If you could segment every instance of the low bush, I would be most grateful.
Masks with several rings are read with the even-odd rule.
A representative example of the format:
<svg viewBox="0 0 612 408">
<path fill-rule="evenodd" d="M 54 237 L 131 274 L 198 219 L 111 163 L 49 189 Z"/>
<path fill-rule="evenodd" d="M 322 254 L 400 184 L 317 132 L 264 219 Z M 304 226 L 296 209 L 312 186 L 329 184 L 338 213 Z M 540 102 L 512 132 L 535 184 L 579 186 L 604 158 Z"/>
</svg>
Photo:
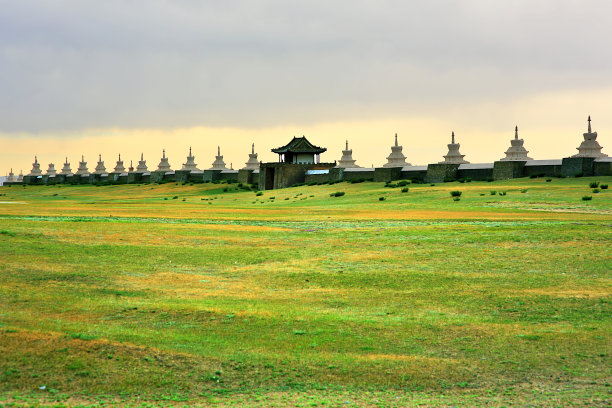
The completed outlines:
<svg viewBox="0 0 612 408">
<path fill-rule="evenodd" d="M 461 191 L 454 190 L 456 191 L 451 191 L 450 194 L 452 197 L 459 197 L 463 194 L 462 193 Z"/>
<path fill-rule="evenodd" d="M 591 190 L 593 191 L 591 192 L 595 193 L 599 193 L 601 191 L 597 188 L 595 188 Z"/>
<path fill-rule="evenodd" d="M 455 197 L 454 196 L 453 201 L 460 201 L 460 198 L 459 197 Z"/>
<path fill-rule="evenodd" d="M 178 196 L 174 196 L 174 197 L 171 198 L 173 199 L 178 199 Z"/>
<path fill-rule="evenodd" d="M 256 194 L 256 196 L 262 196 L 263 194 L 263 192 L 261 191 L 257 191 Z"/>
<path fill-rule="evenodd" d="M 338 192 L 331 193 L 330 196 L 333 197 L 338 197 L 346 195 L 344 194 L 346 193 L 342 191 L 338 191 Z"/>
<path fill-rule="evenodd" d="M 379 201 L 384 201 L 387 199 L 385 197 L 381 196 L 380 198 L 379 196 Z"/>
<path fill-rule="evenodd" d="M 546 182 L 551 182 L 552 180 L 553 179 L 550 178 L 546 179 Z"/>
<path fill-rule="evenodd" d="M 582 199 L 583 201 L 587 201 L 592 200 L 592 196 L 583 196 Z"/>
<path fill-rule="evenodd" d="M 402 180 L 397 183 L 398 187 L 404 187 L 411 183 L 410 182 L 406 180 Z"/>
<path fill-rule="evenodd" d="M 407 187 L 405 187 L 400 190 L 402 191 L 400 192 L 405 193 L 409 191 L 409 188 Z"/>
<path fill-rule="evenodd" d="M 600 187 L 600 189 L 604 190 L 608 189 L 608 185 L 606 184 L 602 184 L 598 187 Z"/>
<path fill-rule="evenodd" d="M 594 188 L 600 187 L 599 186 L 599 182 L 596 181 L 594 182 L 589 183 L 589 187 L 593 189 Z"/>
<path fill-rule="evenodd" d="M 584 176 L 585 175 L 581 172 L 577 173 L 576 173 L 574 177 L 579 178 Z"/>
<path fill-rule="evenodd" d="M 523 193 L 527 193 L 528 189 L 521 189 L 520 192 Z"/>
<path fill-rule="evenodd" d="M 490 191 L 490 195 L 495 195 L 498 193 L 495 191 Z"/>
<path fill-rule="evenodd" d="M 500 192 L 499 195 L 502 196 L 506 196 L 507 193 L 504 191 L 505 192 Z"/>
</svg>

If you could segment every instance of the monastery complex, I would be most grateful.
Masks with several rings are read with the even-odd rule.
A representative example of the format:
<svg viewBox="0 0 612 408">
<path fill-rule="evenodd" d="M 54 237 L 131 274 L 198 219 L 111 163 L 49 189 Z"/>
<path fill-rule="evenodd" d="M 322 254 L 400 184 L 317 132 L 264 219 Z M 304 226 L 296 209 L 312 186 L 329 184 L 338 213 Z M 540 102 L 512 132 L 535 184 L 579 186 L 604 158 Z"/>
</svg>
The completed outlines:
<svg viewBox="0 0 612 408">
<path fill-rule="evenodd" d="M 100 154 L 94 169 L 90 171 L 84 157 L 79 161 L 77 169 L 73 172 L 67 157 L 59 173 L 51 162 L 44 174 L 36 155 L 31 171 L 25 176 L 22 171 L 17 177 L 11 168 L 6 184 L 91 184 L 106 183 L 110 184 L 176 182 L 213 182 L 219 180 L 233 180 L 244 183 L 257 185 L 259 189 L 266 190 L 289 187 L 296 184 L 359 180 L 388 181 L 403 179 L 434 183 L 463 179 L 482 180 L 495 180 L 534 176 L 548 176 L 571 177 L 582 175 L 587 176 L 612 176 L 612 159 L 602 152 L 602 148 L 597 141 L 597 132 L 592 132 L 589 116 L 587 131 L 577 149 L 579 153 L 557 160 L 533 160 L 524 146 L 524 140 L 519 138 L 517 126 L 514 130 L 514 136 L 504 157 L 492 163 L 473 164 L 466 160 L 452 131 L 448 151 L 442 161 L 424 166 L 414 166 L 407 162 L 396 133 L 387 162 L 380 168 L 365 168 L 358 165 L 347 140 L 341 157 L 337 162 L 329 163 L 321 162 L 320 156 L 328 149 L 314 145 L 304 137 L 295 137 L 285 146 L 272 149 L 278 156 L 278 162 L 263 163 L 259 160 L 253 143 L 246 165 L 238 170 L 234 170 L 232 164 L 228 169 L 219 148 L 210 168 L 203 170 L 199 169 L 190 147 L 188 156 L 180 169 L 173 170 L 164 149 L 158 166 L 150 169 L 142 154 L 135 169 L 132 163 L 126 168 L 120 154 L 114 168 L 108 170 Z"/>
</svg>

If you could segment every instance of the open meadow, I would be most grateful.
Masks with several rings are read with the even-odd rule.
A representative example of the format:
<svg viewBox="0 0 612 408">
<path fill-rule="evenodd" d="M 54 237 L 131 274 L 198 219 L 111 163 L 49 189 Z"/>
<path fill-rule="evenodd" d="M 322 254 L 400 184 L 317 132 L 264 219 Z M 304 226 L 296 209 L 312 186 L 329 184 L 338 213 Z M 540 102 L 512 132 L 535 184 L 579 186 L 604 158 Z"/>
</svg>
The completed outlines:
<svg viewBox="0 0 612 408">
<path fill-rule="evenodd" d="M 258 193 L 230 184 L 184 184 L 91 186 L 0 186 L 0 407 L 71 406 L 91 407 L 244 406 L 609 406 L 612 399 L 612 278 L 612 189 L 601 189 L 601 184 L 612 184 L 612 177 L 558 179 L 518 179 L 495 182 L 391 185 L 369 182 L 295 187 Z M 458 202 L 452 199 L 451 191 L 461 191 Z M 588 184 L 599 181 L 598 193 Z"/>
</svg>

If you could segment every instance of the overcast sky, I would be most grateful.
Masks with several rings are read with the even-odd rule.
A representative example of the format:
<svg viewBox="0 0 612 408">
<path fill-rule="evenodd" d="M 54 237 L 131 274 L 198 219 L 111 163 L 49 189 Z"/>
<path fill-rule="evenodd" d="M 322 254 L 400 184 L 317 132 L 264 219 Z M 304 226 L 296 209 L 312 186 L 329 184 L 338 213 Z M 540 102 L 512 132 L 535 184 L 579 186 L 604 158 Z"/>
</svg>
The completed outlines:
<svg viewBox="0 0 612 408">
<path fill-rule="evenodd" d="M 405 117 L 446 120 L 464 117 L 467 111 L 479 114 L 470 120 L 491 131 L 510 129 L 522 118 L 510 116 L 508 106 L 550 94 L 575 95 L 597 94 L 585 103 L 572 119 L 581 130 L 586 114 L 600 112 L 599 125 L 612 128 L 610 115 L 612 102 L 612 2 L 608 0 L 533 0 L 315 1 L 259 0 L 255 1 L 67 0 L 0 0 L 0 136 L 6 138 L 70 138 L 107 129 L 148 129 L 233 128 L 245 130 L 280 128 L 295 129 L 296 133 L 322 123 L 374 121 Z M 349 135 L 338 135 L 338 150 Z M 286 142 L 274 140 L 266 149 Z M 543 111 L 542 116 L 549 120 L 555 116 Z M 6 150 L 0 159 L 8 161 Z"/>
</svg>

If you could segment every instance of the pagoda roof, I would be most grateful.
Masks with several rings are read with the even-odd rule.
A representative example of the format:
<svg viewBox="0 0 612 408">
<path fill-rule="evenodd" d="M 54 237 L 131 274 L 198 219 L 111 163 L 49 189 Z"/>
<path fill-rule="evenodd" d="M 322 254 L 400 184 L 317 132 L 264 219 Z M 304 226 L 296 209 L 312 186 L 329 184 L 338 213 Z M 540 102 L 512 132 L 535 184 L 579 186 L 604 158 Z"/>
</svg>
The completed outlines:
<svg viewBox="0 0 612 408">
<path fill-rule="evenodd" d="M 320 154 L 326 151 L 327 149 L 316 146 L 311 143 L 307 140 L 305 136 L 300 137 L 295 137 L 286 145 L 282 147 L 272 149 L 272 152 L 280 154 L 287 153 L 287 152 L 294 153 L 305 153 Z"/>
</svg>

